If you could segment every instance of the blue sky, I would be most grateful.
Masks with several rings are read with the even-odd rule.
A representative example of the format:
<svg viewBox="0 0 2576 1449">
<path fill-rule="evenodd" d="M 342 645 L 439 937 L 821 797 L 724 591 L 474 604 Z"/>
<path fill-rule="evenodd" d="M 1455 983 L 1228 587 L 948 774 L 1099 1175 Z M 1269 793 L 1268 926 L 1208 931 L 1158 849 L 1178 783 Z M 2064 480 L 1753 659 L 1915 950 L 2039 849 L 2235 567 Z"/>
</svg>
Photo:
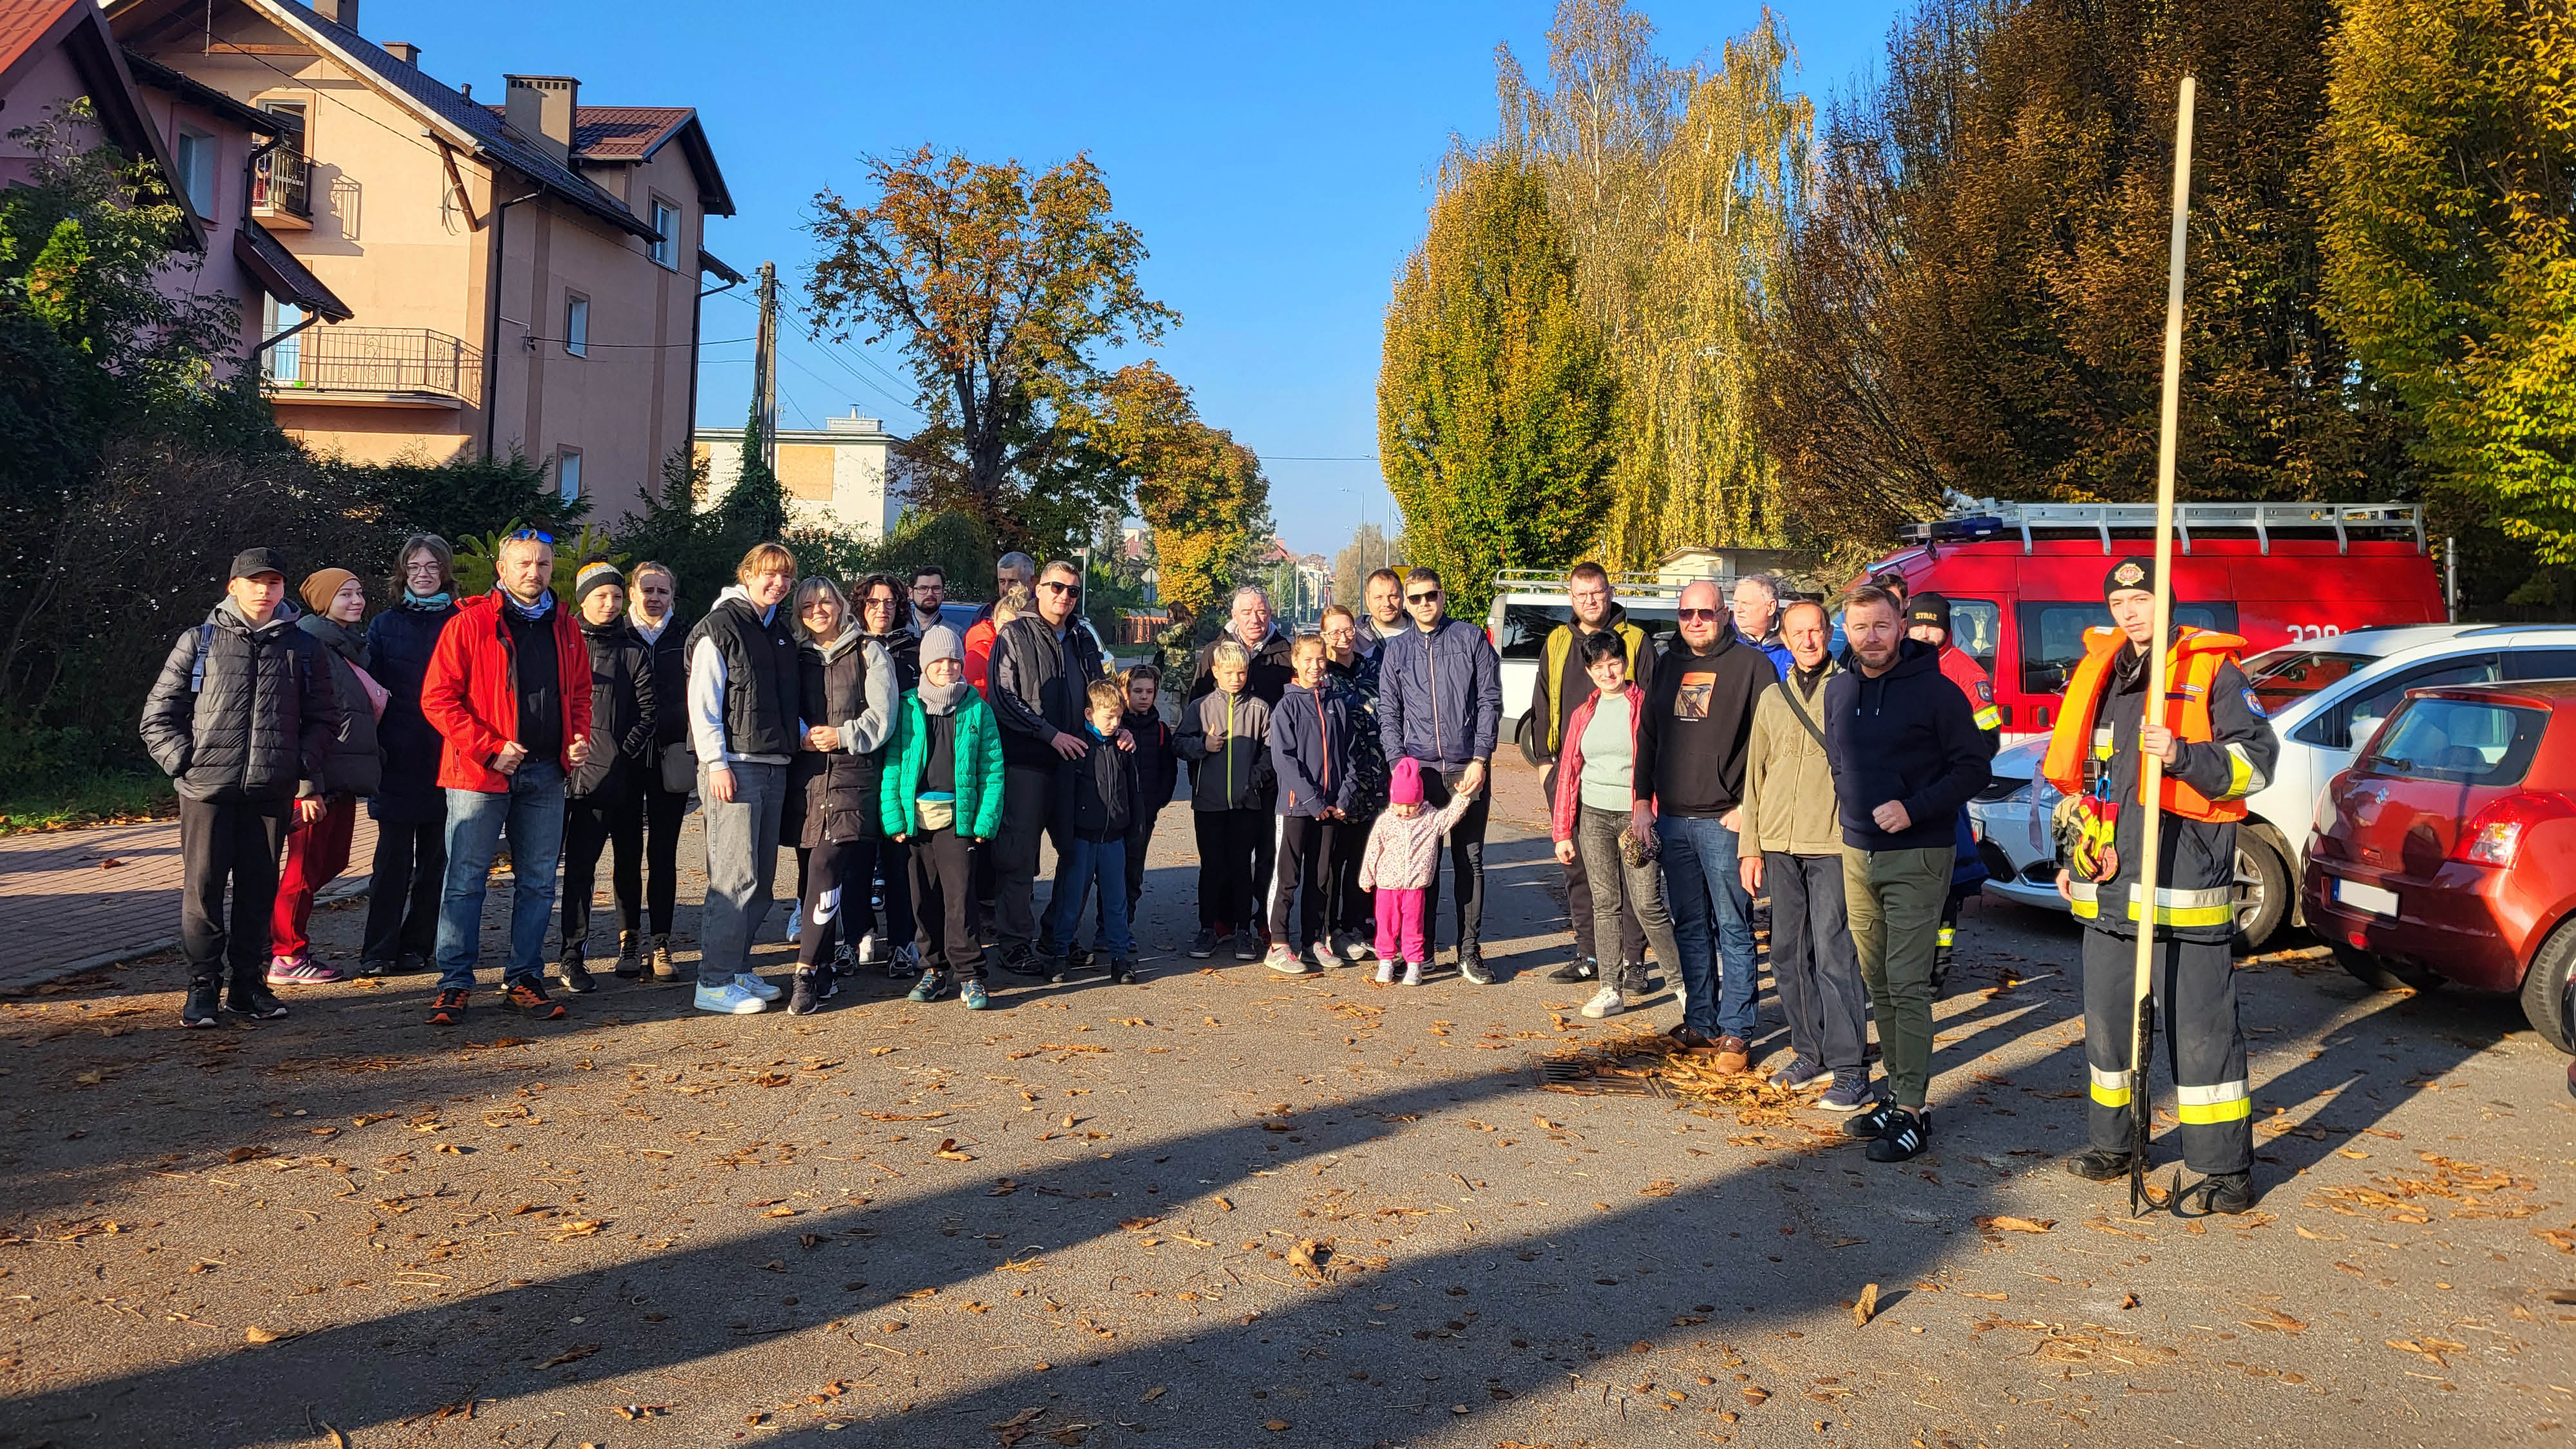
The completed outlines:
<svg viewBox="0 0 2576 1449">
<path fill-rule="evenodd" d="M 1256 6 L 1001 4 L 866 7 L 799 0 L 544 0 L 544 4 L 364 0 L 360 27 L 372 40 L 417 42 L 431 75 L 497 97 L 503 72 L 574 74 L 589 104 L 691 104 L 701 113 L 741 214 L 710 223 L 709 249 L 747 273 L 764 259 L 799 281 L 815 250 L 801 226 L 817 189 L 860 190 L 860 156 L 929 144 L 1042 167 L 1084 150 L 1106 171 L 1119 215 L 1141 227 L 1151 253 L 1146 288 L 1186 319 L 1151 355 L 1194 391 L 1202 415 L 1262 454 L 1282 535 L 1298 550 L 1334 551 L 1363 517 L 1383 522 L 1392 506 L 1372 461 L 1376 446 L 1374 391 L 1382 314 L 1397 266 L 1421 234 L 1432 172 L 1452 133 L 1492 133 L 1494 46 L 1508 42 L 1530 70 L 1543 70 L 1551 3 Z M 792 328 L 781 371 L 782 420 L 795 427 L 856 407 L 901 432 L 917 421 L 908 375 L 891 348 L 817 345 Z M 1778 10 L 1802 61 L 1801 87 L 1822 100 L 1878 64 L 1897 0 L 1790 0 Z M 1753 0 L 1665 0 L 1647 6 L 1668 59 L 1697 58 L 1759 18 Z M 748 343 L 708 348 L 702 361 L 701 422 L 735 427 L 748 405 Z M 748 337 L 751 309 L 720 298 L 706 303 L 708 338 Z"/>
</svg>

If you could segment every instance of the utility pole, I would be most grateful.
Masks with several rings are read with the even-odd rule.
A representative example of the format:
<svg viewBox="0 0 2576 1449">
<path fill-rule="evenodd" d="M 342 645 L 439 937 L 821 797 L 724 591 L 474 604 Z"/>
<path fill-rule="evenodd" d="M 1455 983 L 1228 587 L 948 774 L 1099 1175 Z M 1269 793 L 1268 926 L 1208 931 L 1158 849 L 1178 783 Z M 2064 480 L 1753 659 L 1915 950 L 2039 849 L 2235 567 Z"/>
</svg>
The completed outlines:
<svg viewBox="0 0 2576 1449">
<path fill-rule="evenodd" d="M 755 382 L 761 437 L 761 460 L 764 468 L 774 473 L 777 465 L 777 280 L 774 262 L 763 261 L 759 269 L 759 320 L 756 341 Z"/>
</svg>

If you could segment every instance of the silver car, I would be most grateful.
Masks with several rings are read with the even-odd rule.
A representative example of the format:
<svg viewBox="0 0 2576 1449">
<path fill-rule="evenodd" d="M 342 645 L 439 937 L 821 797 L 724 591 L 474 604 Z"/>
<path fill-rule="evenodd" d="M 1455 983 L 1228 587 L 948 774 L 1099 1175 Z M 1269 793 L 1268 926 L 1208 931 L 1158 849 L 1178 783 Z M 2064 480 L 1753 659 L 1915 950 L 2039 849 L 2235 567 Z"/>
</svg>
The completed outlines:
<svg viewBox="0 0 2576 1449">
<path fill-rule="evenodd" d="M 2246 659 L 2244 668 L 2282 743 L 2276 774 L 2248 800 L 2249 817 L 2238 838 L 2237 915 L 2240 949 L 2259 949 L 2286 923 L 2303 925 L 2297 890 L 2320 794 L 2409 688 L 2441 684 L 2576 677 L 2576 625 L 2450 625 L 2372 627 L 2286 646 Z M 2048 824 L 2060 794 L 2037 774 L 2047 741 L 2041 738 L 2001 751 L 1990 765 L 1991 784 L 1968 809 L 1990 877 L 1985 892 L 2021 904 L 2064 911 L 2054 883 L 2058 865 Z"/>
</svg>

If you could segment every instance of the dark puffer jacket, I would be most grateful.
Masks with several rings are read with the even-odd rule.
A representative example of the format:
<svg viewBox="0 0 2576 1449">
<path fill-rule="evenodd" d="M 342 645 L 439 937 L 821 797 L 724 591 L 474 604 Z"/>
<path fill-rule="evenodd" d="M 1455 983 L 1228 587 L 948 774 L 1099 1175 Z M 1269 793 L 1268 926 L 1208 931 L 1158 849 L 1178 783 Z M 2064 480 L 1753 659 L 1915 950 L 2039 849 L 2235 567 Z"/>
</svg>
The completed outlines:
<svg viewBox="0 0 2576 1449">
<path fill-rule="evenodd" d="M 429 610 L 398 604 L 370 619 L 366 634 L 369 671 L 391 696 L 375 728 L 384 763 L 378 789 L 369 799 L 369 812 L 376 820 L 393 823 L 426 823 L 444 819 L 445 793 L 437 782 L 443 741 L 421 712 L 421 687 L 440 634 L 456 611 L 451 603 Z"/>
<path fill-rule="evenodd" d="M 321 648 L 294 624 L 301 611 L 282 603 L 266 625 L 253 627 L 228 597 L 213 610 L 205 625 L 180 633 L 145 703 L 139 732 L 150 754 L 187 799 L 230 803 L 283 801 L 294 796 L 303 782 L 320 780 L 341 723 L 341 710 Z"/>
<path fill-rule="evenodd" d="M 369 657 L 363 637 L 323 615 L 307 613 L 298 620 L 296 626 L 324 648 L 342 718 L 319 784 L 308 781 L 300 793 L 308 795 L 343 795 L 371 798 L 380 787 L 383 769 L 377 720 L 369 696 L 357 676 L 357 670 L 368 669 Z"/>
<path fill-rule="evenodd" d="M 892 655 L 877 640 L 847 629 L 828 645 L 805 644 L 799 651 L 800 697 L 804 704 L 798 750 L 789 767 L 787 808 L 782 812 L 782 842 L 806 849 L 879 837 L 885 748 L 902 696 Z M 841 733 L 841 748 L 819 752 L 803 744 L 803 728 L 828 725 Z"/>
<path fill-rule="evenodd" d="M 570 775 L 566 786 L 569 796 L 582 797 L 635 789 L 640 778 L 654 778 L 660 710 L 655 663 L 651 649 L 622 614 L 604 627 L 583 619 L 579 625 L 588 653 L 592 677 L 592 747 L 587 761 Z"/>
</svg>

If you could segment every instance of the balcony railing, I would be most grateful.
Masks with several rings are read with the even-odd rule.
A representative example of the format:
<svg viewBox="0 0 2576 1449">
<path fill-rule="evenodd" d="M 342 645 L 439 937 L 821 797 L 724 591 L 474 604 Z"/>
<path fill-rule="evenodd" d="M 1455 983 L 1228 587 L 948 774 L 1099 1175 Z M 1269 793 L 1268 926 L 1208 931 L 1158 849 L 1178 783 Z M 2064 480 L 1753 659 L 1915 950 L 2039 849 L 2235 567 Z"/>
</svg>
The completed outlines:
<svg viewBox="0 0 2576 1449">
<path fill-rule="evenodd" d="M 252 180 L 252 205 L 255 211 L 309 220 L 311 215 L 309 189 L 309 162 L 301 152 L 282 145 L 260 158 Z"/>
<path fill-rule="evenodd" d="M 482 364 L 479 352 L 455 337 L 434 330 L 331 326 L 310 328 L 271 348 L 266 375 L 272 394 L 282 398 L 296 393 L 331 394 L 429 394 L 479 406 Z"/>
</svg>

